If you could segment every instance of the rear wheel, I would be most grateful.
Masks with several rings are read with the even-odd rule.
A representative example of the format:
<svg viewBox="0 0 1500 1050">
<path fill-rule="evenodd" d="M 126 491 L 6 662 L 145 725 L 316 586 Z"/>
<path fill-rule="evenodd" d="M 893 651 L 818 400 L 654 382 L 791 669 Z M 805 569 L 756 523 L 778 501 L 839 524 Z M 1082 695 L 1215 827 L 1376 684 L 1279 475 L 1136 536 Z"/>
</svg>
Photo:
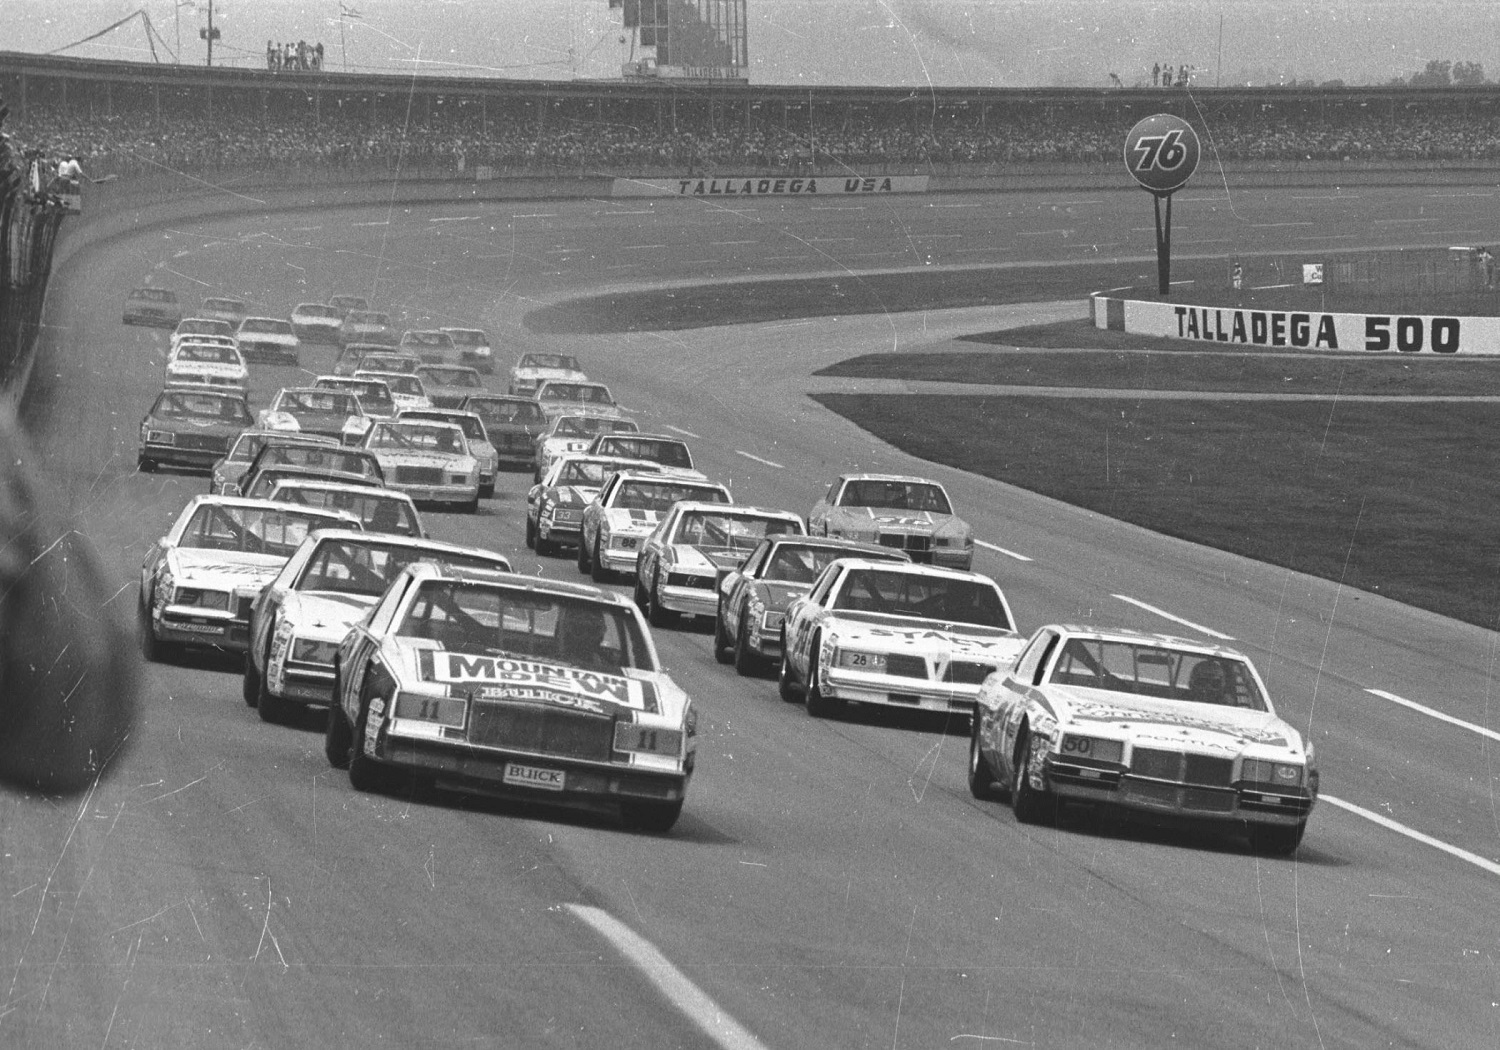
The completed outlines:
<svg viewBox="0 0 1500 1050">
<path fill-rule="evenodd" d="M 670 830 L 680 816 L 683 805 L 682 799 L 671 802 L 626 800 L 620 804 L 622 822 L 627 828 L 653 833 L 664 833 Z"/>
<path fill-rule="evenodd" d="M 783 631 L 782 640 L 782 651 L 778 679 L 778 692 L 782 700 L 788 703 L 798 703 L 803 699 L 790 666 L 786 635 Z"/>
<path fill-rule="evenodd" d="M 814 717 L 821 718 L 833 717 L 843 710 L 844 705 L 842 701 L 825 697 L 819 686 L 819 669 L 816 662 L 821 639 L 813 637 L 809 652 L 808 679 L 805 688 L 805 703 L 808 713 Z"/>
<path fill-rule="evenodd" d="M 720 601 L 715 620 L 713 651 L 716 661 L 721 664 L 729 664 L 734 658 L 734 648 L 733 643 L 726 635 L 723 603 Z"/>
<path fill-rule="evenodd" d="M 584 538 L 581 534 L 577 551 L 576 560 L 578 571 L 583 574 L 589 574 L 591 570 L 588 545 L 584 542 Z"/>
<path fill-rule="evenodd" d="M 325 729 L 325 754 L 331 766 L 338 769 L 348 769 L 350 762 L 353 731 L 341 706 L 338 702 L 336 689 L 334 703 L 329 710 L 327 723 Z"/>
<path fill-rule="evenodd" d="M 1247 836 L 1252 849 L 1259 854 L 1273 856 L 1288 856 L 1295 852 L 1301 843 L 1307 822 L 1303 821 L 1293 826 L 1280 826 L 1248 825 Z"/>
<path fill-rule="evenodd" d="M 748 677 L 760 675 L 764 666 L 763 658 L 752 650 L 749 646 L 747 617 L 743 614 L 735 637 L 732 654 L 733 666 L 740 676 Z"/>
<path fill-rule="evenodd" d="M 602 560 L 599 544 L 597 537 L 592 554 L 589 560 L 590 564 L 589 574 L 593 581 L 600 584 L 608 582 L 612 578 L 613 573 Z M 583 541 L 580 537 L 580 548 Z"/>
<path fill-rule="evenodd" d="M 528 516 L 526 521 L 525 532 L 525 544 L 527 548 L 535 548 L 537 535 L 537 530 L 535 522 Z"/>
<path fill-rule="evenodd" d="M 1054 819 L 1056 812 L 1056 802 L 1054 796 L 1044 788 L 1038 789 L 1031 785 L 1030 769 L 1035 759 L 1035 749 L 1034 738 L 1028 732 L 1020 748 L 1012 778 L 1011 801 L 1015 815 L 1021 823 L 1038 824 Z"/>
<path fill-rule="evenodd" d="M 997 779 L 982 751 L 980 739 L 980 719 L 977 710 L 971 721 L 968 768 L 968 786 L 973 797 L 982 800 L 989 799 L 997 785 Z"/>
<path fill-rule="evenodd" d="M 368 701 L 362 708 L 353 732 L 347 767 L 351 784 L 358 791 L 370 793 L 389 793 L 397 786 L 398 778 L 395 770 L 364 753 L 364 742 L 368 717 Z"/>
<path fill-rule="evenodd" d="M 554 556 L 557 552 L 557 544 L 550 540 L 545 538 L 538 531 L 534 537 L 534 549 L 539 556 Z"/>
</svg>

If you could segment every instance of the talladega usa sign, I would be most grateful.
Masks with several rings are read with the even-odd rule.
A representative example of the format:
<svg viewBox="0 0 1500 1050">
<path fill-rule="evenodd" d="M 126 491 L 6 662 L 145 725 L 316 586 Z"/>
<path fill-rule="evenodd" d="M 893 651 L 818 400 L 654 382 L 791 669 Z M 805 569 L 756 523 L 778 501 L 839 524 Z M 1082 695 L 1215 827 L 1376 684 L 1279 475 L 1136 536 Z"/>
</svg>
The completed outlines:
<svg viewBox="0 0 1500 1050">
<path fill-rule="evenodd" d="M 928 187 L 928 176 L 868 176 L 833 176 L 785 177 L 743 177 L 655 179 L 613 179 L 611 195 L 615 197 L 651 196 L 708 197 L 869 195 L 900 193 L 925 193 Z"/>
</svg>

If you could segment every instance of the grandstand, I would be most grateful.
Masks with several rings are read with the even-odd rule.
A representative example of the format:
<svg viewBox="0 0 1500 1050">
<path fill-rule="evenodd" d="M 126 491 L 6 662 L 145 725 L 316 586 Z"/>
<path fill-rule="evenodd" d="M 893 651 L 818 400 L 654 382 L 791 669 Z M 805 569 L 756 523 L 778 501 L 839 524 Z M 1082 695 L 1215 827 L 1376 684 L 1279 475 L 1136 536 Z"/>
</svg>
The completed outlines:
<svg viewBox="0 0 1500 1050">
<path fill-rule="evenodd" d="M 625 77 L 617 81 L 533 81 L 321 72 L 286 78 L 265 70 L 141 64 L 0 52 L 0 90 L 10 101 L 14 134 L 53 153 L 77 153 L 92 171 L 337 168 L 430 177 L 583 174 L 823 173 L 981 175 L 1062 167 L 1116 168 L 1124 130 L 1150 112 L 1176 112 L 1203 130 L 1208 160 L 1243 166 L 1318 166 L 1490 171 L 1500 154 L 1500 88 L 1238 88 L 1164 92 L 1156 89 L 906 89 L 751 85 L 741 80 Z"/>
</svg>

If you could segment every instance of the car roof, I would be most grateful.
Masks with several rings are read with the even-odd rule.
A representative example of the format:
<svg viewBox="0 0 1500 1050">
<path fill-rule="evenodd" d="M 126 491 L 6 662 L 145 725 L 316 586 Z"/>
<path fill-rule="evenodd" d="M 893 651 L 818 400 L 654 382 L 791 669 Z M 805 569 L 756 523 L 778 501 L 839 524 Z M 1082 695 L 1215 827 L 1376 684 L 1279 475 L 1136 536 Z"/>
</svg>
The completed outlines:
<svg viewBox="0 0 1500 1050">
<path fill-rule="evenodd" d="M 1166 633 L 1146 631 L 1132 628 L 1079 624 L 1062 624 L 1055 623 L 1039 626 L 1036 631 L 1051 630 L 1069 637 L 1161 645 L 1165 647 L 1186 649 L 1195 652 L 1208 653 L 1249 660 L 1243 652 L 1213 641 L 1186 638 Z"/>
<path fill-rule="evenodd" d="M 840 475 L 842 481 L 883 481 L 907 483 L 933 484 L 941 487 L 940 483 L 930 478 L 913 475 L 906 475 L 875 473 L 856 473 Z"/>
<path fill-rule="evenodd" d="M 866 552 L 882 561 L 911 561 L 909 555 L 899 548 L 883 546 L 856 541 L 823 536 L 816 536 L 788 533 L 777 533 L 764 538 L 763 541 L 773 545 L 794 544 L 800 547 L 850 551 L 847 557 L 852 558 L 859 557 L 860 552 Z"/>
<path fill-rule="evenodd" d="M 319 540 L 326 539 L 365 541 L 382 545 L 427 548 L 445 552 L 474 554 L 495 558 L 508 566 L 512 563 L 503 553 L 485 548 L 420 537 L 398 534 L 342 529 L 316 529 L 316 536 Z"/>
<path fill-rule="evenodd" d="M 510 574 L 492 578 L 486 577 L 478 581 L 512 589 L 520 589 L 561 596 L 591 598 L 606 604 L 633 609 L 634 602 L 623 594 L 586 584 L 522 574 Z M 461 569 L 454 570 L 428 563 L 418 562 L 404 570 L 417 580 L 447 580 L 466 581 L 475 579 Z"/>
<path fill-rule="evenodd" d="M 675 503 L 674 508 L 684 511 L 710 511 L 714 513 L 744 517 L 764 517 L 801 523 L 801 516 L 797 513 L 779 508 L 769 508 L 738 504 L 727 504 L 713 501 L 683 500 Z M 724 487 L 715 482 L 706 483 L 718 487 Z M 668 474 L 663 476 L 673 480 L 673 475 Z M 680 479 L 691 481 L 698 479 Z"/>
<path fill-rule="evenodd" d="M 999 586 L 998 582 L 991 577 L 975 571 L 950 568 L 935 565 L 855 557 L 835 559 L 830 565 L 839 564 L 852 568 L 874 568 L 912 575 L 935 576 L 952 579 L 971 580 L 981 581 Z"/>
</svg>

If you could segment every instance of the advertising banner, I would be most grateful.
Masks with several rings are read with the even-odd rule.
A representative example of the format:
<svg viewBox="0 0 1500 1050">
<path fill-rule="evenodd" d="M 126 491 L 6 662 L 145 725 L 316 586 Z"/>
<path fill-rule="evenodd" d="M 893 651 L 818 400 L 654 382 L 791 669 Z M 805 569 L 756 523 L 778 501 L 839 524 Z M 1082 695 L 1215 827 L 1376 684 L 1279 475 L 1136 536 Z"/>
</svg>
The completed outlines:
<svg viewBox="0 0 1500 1050">
<path fill-rule="evenodd" d="M 671 179 L 614 179 L 612 197 L 672 196 L 691 197 L 871 195 L 897 193 L 926 193 L 928 186 L 928 176 L 857 176 L 834 175 L 798 177 L 694 177 Z"/>
</svg>

